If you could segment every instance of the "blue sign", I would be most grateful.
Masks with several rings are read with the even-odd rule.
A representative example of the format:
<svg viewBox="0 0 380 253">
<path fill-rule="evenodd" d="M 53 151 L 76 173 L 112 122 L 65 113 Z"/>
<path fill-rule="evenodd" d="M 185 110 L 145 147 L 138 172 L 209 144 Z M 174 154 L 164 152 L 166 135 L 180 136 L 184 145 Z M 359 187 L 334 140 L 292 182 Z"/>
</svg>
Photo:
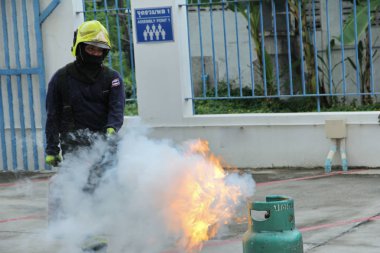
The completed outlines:
<svg viewBox="0 0 380 253">
<path fill-rule="evenodd" d="M 174 41 L 173 35 L 172 22 L 172 7 L 160 7 L 158 8 L 153 8 L 135 9 L 135 18 L 137 43 L 161 42 L 170 41 Z"/>
</svg>

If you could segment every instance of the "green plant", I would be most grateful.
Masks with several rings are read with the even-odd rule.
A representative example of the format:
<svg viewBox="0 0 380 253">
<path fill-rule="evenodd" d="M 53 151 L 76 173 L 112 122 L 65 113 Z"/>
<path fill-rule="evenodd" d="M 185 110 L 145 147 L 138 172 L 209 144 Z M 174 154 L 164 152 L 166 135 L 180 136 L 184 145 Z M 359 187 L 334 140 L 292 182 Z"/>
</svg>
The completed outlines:
<svg viewBox="0 0 380 253">
<path fill-rule="evenodd" d="M 274 67 L 273 62 L 264 45 L 262 49 L 262 32 L 260 28 L 260 2 L 252 1 L 248 2 L 236 2 L 228 4 L 228 9 L 235 12 L 236 11 L 242 14 L 249 23 L 250 33 L 252 38 L 255 45 L 255 49 L 258 61 L 258 71 L 261 76 L 262 80 L 266 80 L 266 89 L 268 95 L 276 94 L 277 90 L 274 84 Z M 264 69 L 264 63 L 265 65 L 265 72 Z"/>
<path fill-rule="evenodd" d="M 329 89 L 330 94 L 334 94 L 338 93 L 338 87 L 345 81 L 343 80 L 349 76 L 346 72 L 345 77 L 340 79 L 337 83 L 334 78 L 331 78 L 331 88 L 329 84 L 330 80 L 330 73 L 332 76 L 334 72 L 337 68 L 337 67 L 341 66 L 342 62 L 340 60 L 339 62 L 334 64 L 329 71 L 330 66 L 329 65 L 326 61 L 325 59 L 328 59 L 329 50 L 326 49 L 325 52 L 326 52 L 324 56 L 320 55 L 317 55 L 319 61 L 318 64 L 318 78 L 320 90 L 323 90 L 322 94 L 327 94 L 326 87 L 330 88 Z M 345 98 L 343 98 L 340 102 L 337 96 L 327 97 L 328 96 L 324 96 L 321 98 L 324 102 L 325 107 L 329 107 L 335 104 L 341 103 L 345 104 Z"/>
<path fill-rule="evenodd" d="M 370 59 L 369 40 L 367 35 L 364 40 L 359 41 L 358 46 L 358 67 L 357 65 L 351 57 L 346 58 L 350 64 L 355 71 L 359 73 L 360 87 L 360 93 L 371 93 L 370 76 L 370 63 L 371 65 Z M 373 102 L 371 95 L 362 94 L 361 99 L 362 97 L 361 102 L 364 104 L 372 104 Z M 377 50 L 375 50 L 372 55 L 372 59 L 375 59 L 376 53 L 377 55 Z M 364 45 L 366 45 L 366 49 L 365 47 Z"/>
<path fill-rule="evenodd" d="M 367 0 L 357 0 L 356 16 L 353 8 L 352 13 L 351 13 L 344 24 L 343 29 L 343 37 L 345 45 L 353 45 L 355 42 L 355 16 L 356 18 L 357 30 L 357 38 L 360 39 L 366 32 L 369 25 L 368 18 L 368 9 Z M 380 0 L 370 0 L 370 11 L 373 12 L 380 6 Z M 371 22 L 375 17 L 371 14 L 370 18 Z M 342 34 L 337 40 L 340 42 Z"/>
<path fill-rule="evenodd" d="M 306 92 L 312 93 L 316 93 L 317 88 L 316 81 L 315 61 L 314 44 L 313 45 L 311 34 L 313 34 L 312 28 L 309 27 L 307 23 L 307 13 L 306 8 L 307 4 L 310 4 L 311 0 L 300 1 L 296 0 L 288 0 L 290 12 L 292 17 L 295 21 L 295 31 L 294 31 L 296 38 L 300 36 L 302 31 L 302 40 L 303 48 L 292 53 L 296 57 L 292 60 L 297 62 L 299 67 L 304 63 L 304 73 L 299 73 L 299 75 L 305 75 Z M 292 40 L 292 43 L 300 44 L 300 38 Z M 293 44 L 293 48 L 297 48 L 297 46 Z"/>
<path fill-rule="evenodd" d="M 360 93 L 370 93 L 372 92 L 370 81 L 371 70 L 370 66 L 375 61 L 375 57 L 377 53 L 377 49 L 373 51 L 372 55 L 370 55 L 370 42 L 371 44 L 368 26 L 371 26 L 370 22 L 375 17 L 372 15 L 368 18 L 368 6 L 366 0 L 357 0 L 356 13 L 354 13 L 354 9 L 345 22 L 343 29 L 343 33 L 338 38 L 334 38 L 331 43 L 335 46 L 335 39 L 340 43 L 343 39 L 344 45 L 353 45 L 357 40 L 357 61 L 349 57 L 347 59 L 352 68 L 358 73 L 360 85 Z M 371 95 L 362 94 L 361 99 L 361 103 L 365 105 L 374 103 Z M 370 0 L 370 11 L 373 12 L 380 7 L 380 0 Z M 355 21 L 356 23 L 356 36 L 355 33 Z M 352 82 L 356 83 L 356 80 Z"/>
<path fill-rule="evenodd" d="M 263 113 L 286 112 L 297 112 L 316 111 L 315 103 L 316 105 L 315 98 L 308 97 L 302 98 L 291 98 L 287 99 L 271 98 L 254 98 L 250 97 L 252 93 L 251 89 L 245 86 L 242 91 L 244 97 L 240 97 L 240 88 L 234 88 L 230 89 L 231 97 L 217 100 L 194 100 L 196 114 L 221 114 L 244 113 Z M 227 84 L 223 82 L 218 84 L 218 91 L 220 92 L 220 96 L 227 96 Z M 206 94 L 210 95 L 214 94 L 214 88 L 212 87 L 207 90 Z M 263 94 L 262 87 L 258 87 L 255 94 Z"/>
<path fill-rule="evenodd" d="M 138 106 L 136 101 L 127 101 L 124 112 L 125 117 L 126 116 L 134 116 L 138 115 Z"/>
</svg>

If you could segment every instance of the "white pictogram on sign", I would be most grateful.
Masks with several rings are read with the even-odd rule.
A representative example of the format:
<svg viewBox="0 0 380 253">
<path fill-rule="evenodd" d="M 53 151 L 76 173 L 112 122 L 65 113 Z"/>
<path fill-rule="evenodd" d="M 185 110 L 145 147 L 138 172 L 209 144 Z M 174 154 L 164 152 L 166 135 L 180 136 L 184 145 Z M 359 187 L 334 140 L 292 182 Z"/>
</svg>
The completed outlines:
<svg viewBox="0 0 380 253">
<path fill-rule="evenodd" d="M 166 33 L 164 29 L 162 28 L 161 24 L 158 24 L 157 28 L 154 23 L 151 28 L 148 24 L 146 27 L 144 31 L 143 32 L 144 40 L 146 41 L 151 40 L 149 41 L 158 40 L 156 41 L 160 40 L 160 35 L 163 41 L 164 40 L 165 40 Z"/>
</svg>

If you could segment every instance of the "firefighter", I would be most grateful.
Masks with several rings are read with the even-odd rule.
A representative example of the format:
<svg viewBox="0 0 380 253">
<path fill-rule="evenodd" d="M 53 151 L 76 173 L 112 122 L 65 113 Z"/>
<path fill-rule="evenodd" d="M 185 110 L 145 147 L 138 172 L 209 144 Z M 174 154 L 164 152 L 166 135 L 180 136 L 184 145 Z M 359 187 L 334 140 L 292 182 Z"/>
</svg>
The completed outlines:
<svg viewBox="0 0 380 253">
<path fill-rule="evenodd" d="M 102 24 L 95 20 L 83 22 L 74 33 L 73 45 L 71 49 L 72 53 L 76 58 L 74 62 L 68 64 L 55 73 L 49 83 L 46 101 L 47 118 L 45 130 L 47 144 L 45 162 L 50 165 L 55 166 L 61 161 L 63 156 L 67 153 L 75 151 L 79 147 L 91 145 L 91 141 L 94 135 L 103 134 L 113 135 L 122 127 L 124 116 L 125 98 L 125 94 L 123 81 L 119 73 L 107 67 L 103 63 L 111 48 L 108 32 Z"/>
</svg>

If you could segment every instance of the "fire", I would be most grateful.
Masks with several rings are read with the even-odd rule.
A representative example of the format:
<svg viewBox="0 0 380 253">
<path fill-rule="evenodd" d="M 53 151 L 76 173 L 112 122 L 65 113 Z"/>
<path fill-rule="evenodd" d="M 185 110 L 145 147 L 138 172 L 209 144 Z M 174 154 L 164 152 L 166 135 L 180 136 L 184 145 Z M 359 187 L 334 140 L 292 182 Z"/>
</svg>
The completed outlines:
<svg viewBox="0 0 380 253">
<path fill-rule="evenodd" d="M 219 159 L 210 153 L 209 147 L 207 141 L 200 140 L 188 146 L 189 151 L 187 155 L 192 159 L 196 159 L 196 166 L 186 171 L 177 184 L 175 198 L 171 201 L 170 212 L 170 219 L 176 221 L 172 223 L 172 229 L 178 230 L 179 225 L 181 235 L 178 241 L 178 246 L 185 249 L 188 252 L 199 252 L 202 247 L 202 243 L 215 236 L 220 226 L 233 218 L 234 212 L 234 208 L 241 194 L 239 187 L 227 184 L 225 180 L 227 175 L 224 170 Z"/>
</svg>

